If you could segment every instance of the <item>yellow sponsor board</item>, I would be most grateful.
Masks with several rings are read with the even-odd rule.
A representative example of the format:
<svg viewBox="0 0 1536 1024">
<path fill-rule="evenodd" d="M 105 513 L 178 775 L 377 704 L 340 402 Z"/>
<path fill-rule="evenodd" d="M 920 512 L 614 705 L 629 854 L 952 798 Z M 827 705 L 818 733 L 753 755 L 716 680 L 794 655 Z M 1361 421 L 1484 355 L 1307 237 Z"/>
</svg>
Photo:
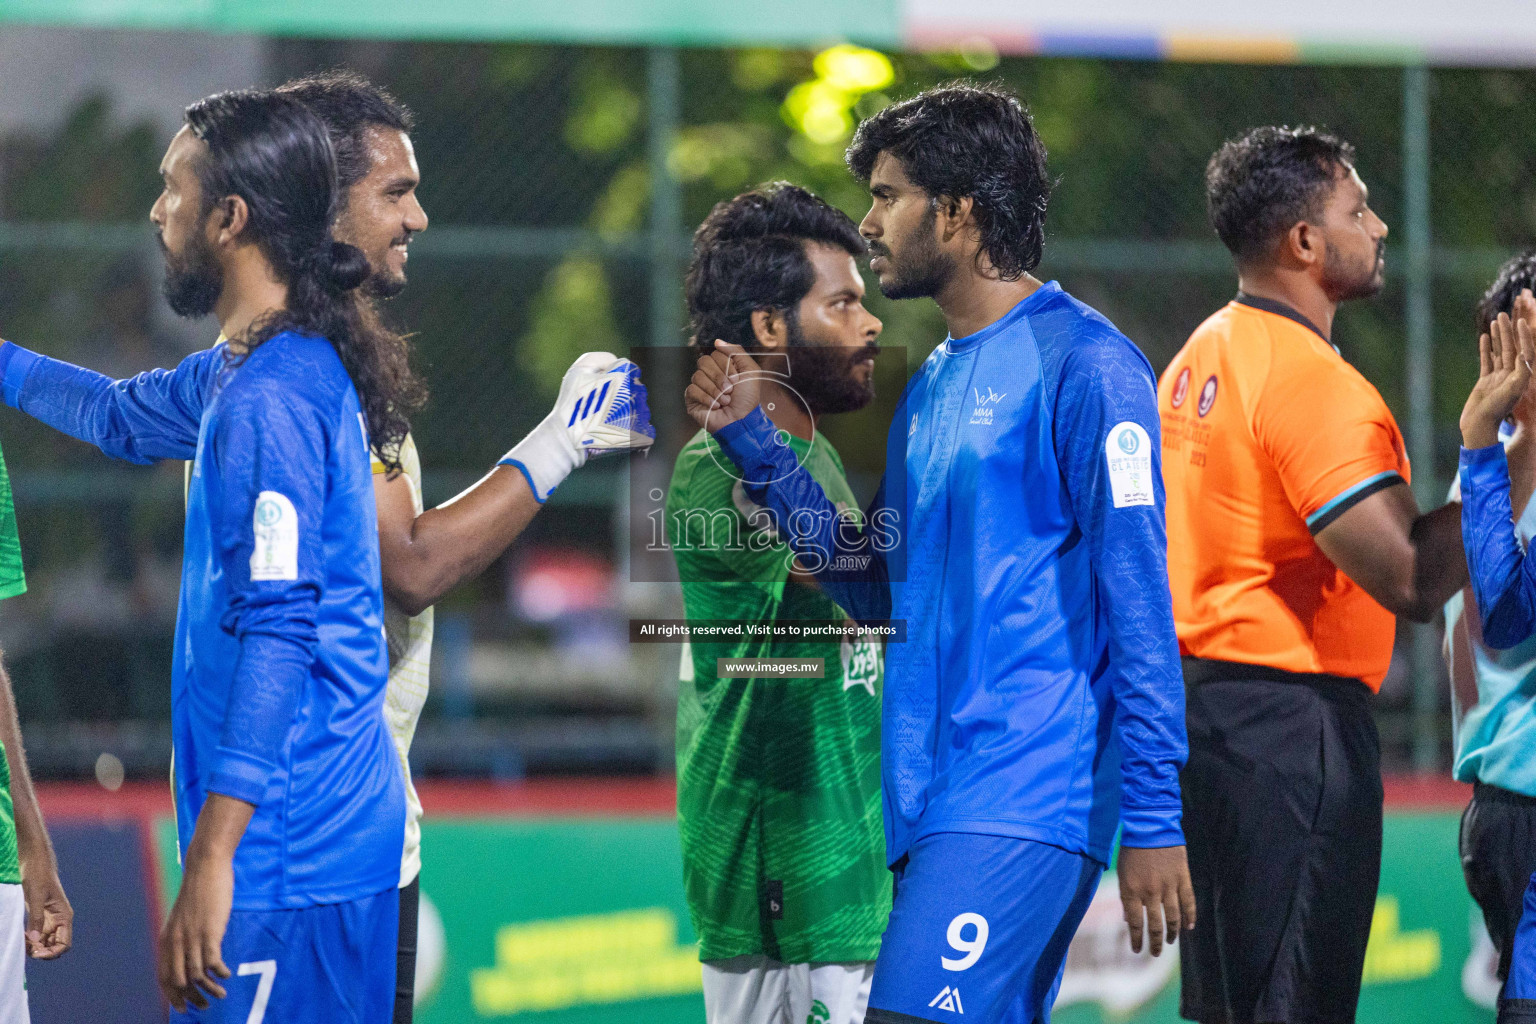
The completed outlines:
<svg viewBox="0 0 1536 1024">
<path fill-rule="evenodd" d="M 1389 894 L 1378 897 L 1373 914 L 1362 979 L 1364 985 L 1420 980 L 1434 975 L 1440 968 L 1442 955 L 1440 934 L 1432 928 L 1402 932 L 1399 899 Z"/>
<path fill-rule="evenodd" d="M 678 944 L 678 919 L 670 909 L 654 907 L 603 914 L 543 920 L 504 925 L 496 932 L 496 966 L 473 969 L 470 980 L 473 1005 L 480 1015 L 490 1017 L 697 993 L 702 987 L 697 944 Z"/>
</svg>

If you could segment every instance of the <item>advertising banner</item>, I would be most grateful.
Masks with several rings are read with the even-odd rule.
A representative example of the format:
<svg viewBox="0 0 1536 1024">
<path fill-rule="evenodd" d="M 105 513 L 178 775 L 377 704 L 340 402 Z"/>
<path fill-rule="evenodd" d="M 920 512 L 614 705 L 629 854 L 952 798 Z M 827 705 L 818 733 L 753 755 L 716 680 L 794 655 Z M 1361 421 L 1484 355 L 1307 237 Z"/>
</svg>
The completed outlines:
<svg viewBox="0 0 1536 1024">
<path fill-rule="evenodd" d="M 423 1024 L 507 1021 L 547 1024 L 697 1024 L 703 1020 L 697 948 L 683 895 L 676 828 L 670 818 L 645 816 L 521 818 L 495 816 L 431 817 L 423 825 L 423 867 L 417 1018 Z M 1458 815 L 1450 810 L 1388 812 L 1384 861 L 1358 1019 L 1363 1023 L 1488 1024 L 1497 990 L 1491 947 L 1462 881 L 1457 850 Z M 1113 874 L 1107 876 L 1073 943 L 1054 1018 L 1060 1024 L 1172 1024 L 1178 1020 L 1178 955 L 1130 955 Z M 165 819 L 157 827 L 166 892 L 175 892 L 174 830 Z"/>
</svg>

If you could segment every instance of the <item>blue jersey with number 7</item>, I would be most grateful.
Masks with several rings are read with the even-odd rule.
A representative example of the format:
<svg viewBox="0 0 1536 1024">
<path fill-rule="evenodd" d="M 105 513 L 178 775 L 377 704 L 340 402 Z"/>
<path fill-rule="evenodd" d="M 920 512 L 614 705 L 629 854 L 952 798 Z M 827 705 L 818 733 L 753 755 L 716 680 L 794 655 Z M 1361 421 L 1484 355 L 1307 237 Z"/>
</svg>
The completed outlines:
<svg viewBox="0 0 1536 1024">
<path fill-rule="evenodd" d="M 332 345 L 324 339 L 281 332 L 239 361 L 230 361 L 226 344 L 190 356 L 177 367 L 120 381 L 0 343 L 0 378 L 7 403 L 118 458 L 143 463 L 169 458 L 192 459 L 172 680 L 173 775 L 180 848 L 183 853 L 210 792 L 252 803 L 257 808 L 236 852 L 234 910 L 275 910 L 354 901 L 398 886 L 406 801 L 399 764 L 382 712 L 388 670 L 375 503 L 366 432 L 355 388 Z"/>
</svg>

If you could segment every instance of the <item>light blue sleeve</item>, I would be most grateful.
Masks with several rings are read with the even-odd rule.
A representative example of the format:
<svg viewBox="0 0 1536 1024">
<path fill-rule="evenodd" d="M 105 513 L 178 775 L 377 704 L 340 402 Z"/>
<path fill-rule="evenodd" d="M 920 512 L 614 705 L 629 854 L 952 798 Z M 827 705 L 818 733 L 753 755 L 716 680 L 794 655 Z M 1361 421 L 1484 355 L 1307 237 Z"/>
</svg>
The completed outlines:
<svg viewBox="0 0 1536 1024">
<path fill-rule="evenodd" d="M 220 620 L 221 627 L 239 640 L 241 648 L 208 789 L 259 806 L 273 772 L 279 767 L 317 653 L 319 602 L 324 580 L 323 522 L 329 435 L 323 413 L 300 389 L 283 380 L 241 377 L 224 390 L 211 427 L 208 457 L 217 465 L 220 519 L 209 526 L 231 599 Z"/>
<path fill-rule="evenodd" d="M 0 389 L 7 404 L 68 435 L 94 445 L 109 456 L 142 465 L 165 459 L 194 459 L 202 413 L 225 361 L 223 345 L 188 356 L 174 370 L 156 369 L 122 380 L 38 354 L 9 342 L 0 342 Z"/>
<path fill-rule="evenodd" d="M 1055 447 L 1078 524 L 1085 538 L 1108 633 L 1108 670 L 1116 705 L 1116 726 L 1122 757 L 1122 845 L 1143 848 L 1183 845 L 1179 773 L 1187 757 L 1183 679 L 1171 606 L 1156 391 L 1150 367 L 1128 340 L 1114 337 L 1081 346 L 1065 364 L 1056 406 Z M 1150 446 L 1150 479 L 1133 489 L 1131 480 L 1113 478 L 1110 459 L 1134 454 L 1142 443 Z"/>
</svg>

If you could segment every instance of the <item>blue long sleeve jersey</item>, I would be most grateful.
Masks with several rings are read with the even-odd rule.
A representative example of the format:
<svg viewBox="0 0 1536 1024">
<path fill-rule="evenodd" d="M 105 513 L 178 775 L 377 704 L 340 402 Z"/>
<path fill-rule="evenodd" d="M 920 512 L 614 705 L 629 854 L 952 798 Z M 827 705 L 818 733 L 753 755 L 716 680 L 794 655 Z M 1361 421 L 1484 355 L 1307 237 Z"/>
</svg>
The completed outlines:
<svg viewBox="0 0 1536 1024">
<path fill-rule="evenodd" d="M 325 340 L 284 332 L 231 367 L 224 344 L 188 357 L 174 370 L 155 370 L 121 382 L 8 344 L 0 345 L 0 378 L 6 403 L 117 458 L 143 464 L 161 459 L 192 459 L 173 667 L 172 710 L 175 797 L 180 847 L 184 854 L 207 794 L 219 793 L 253 804 L 257 808 L 235 854 L 235 909 L 282 909 L 355 900 L 398 885 L 405 810 L 403 783 L 382 712 L 387 670 L 375 504 L 365 429 L 356 392 L 333 347 Z"/>
<path fill-rule="evenodd" d="M 1461 449 L 1459 467 L 1463 541 L 1474 594 L 1479 611 L 1484 642 L 1493 649 L 1512 649 L 1536 633 L 1536 565 L 1519 544 L 1512 512 L 1508 464 L 1502 443 L 1479 449 Z"/>
<path fill-rule="evenodd" d="M 1154 376 L 1144 355 L 1102 316 L 1052 284 L 1044 285 L 994 325 L 936 348 L 902 394 L 888 439 L 886 477 L 861 524 L 839 516 L 809 474 L 801 473 L 760 409 L 714 435 L 742 472 L 749 497 L 773 511 L 803 564 L 845 610 L 861 621 L 906 620 L 907 640 L 888 647 L 883 705 L 882 767 L 888 861 L 895 863 L 920 837 L 939 832 L 985 833 L 1041 841 L 1107 861 L 1118 822 L 1127 846 L 1160 847 L 1183 843 L 1178 775 L 1186 756 L 1183 686 L 1169 592 Z"/>
</svg>

